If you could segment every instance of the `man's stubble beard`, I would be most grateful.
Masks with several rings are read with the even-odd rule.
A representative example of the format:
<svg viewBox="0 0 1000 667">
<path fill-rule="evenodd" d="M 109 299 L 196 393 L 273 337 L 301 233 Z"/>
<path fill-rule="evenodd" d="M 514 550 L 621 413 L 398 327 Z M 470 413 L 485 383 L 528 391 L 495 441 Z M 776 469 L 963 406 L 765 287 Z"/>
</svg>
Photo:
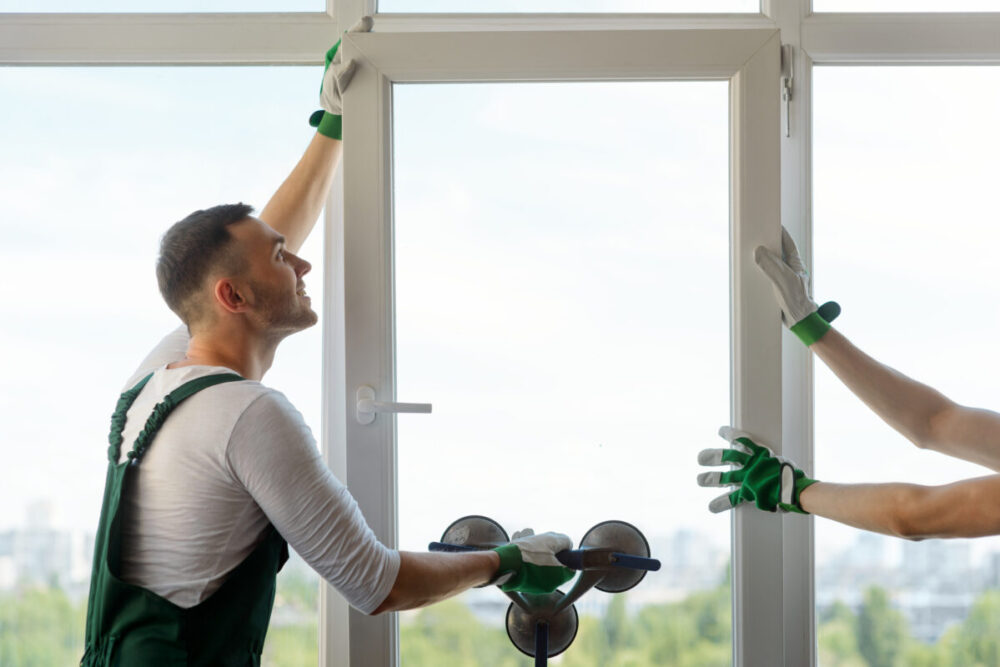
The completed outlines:
<svg viewBox="0 0 1000 667">
<path fill-rule="evenodd" d="M 282 338 L 315 325 L 318 321 L 318 315 L 294 293 L 291 299 L 262 284 L 252 284 L 251 287 L 258 298 L 260 319 L 267 331 Z"/>
</svg>

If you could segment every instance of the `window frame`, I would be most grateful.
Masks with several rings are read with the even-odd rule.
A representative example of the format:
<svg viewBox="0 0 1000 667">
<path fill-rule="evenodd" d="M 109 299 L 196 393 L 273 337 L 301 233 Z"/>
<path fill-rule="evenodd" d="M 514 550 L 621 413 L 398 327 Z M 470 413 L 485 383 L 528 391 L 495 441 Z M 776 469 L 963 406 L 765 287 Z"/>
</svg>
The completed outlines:
<svg viewBox="0 0 1000 667">
<path fill-rule="evenodd" d="M 396 33 L 572 31 L 606 29 L 625 31 L 778 29 L 782 43 L 790 45 L 794 76 L 788 109 L 789 137 L 774 138 L 780 154 L 780 217 L 799 240 L 805 261 L 811 261 L 811 72 L 813 65 L 1000 64 L 1000 13 L 812 13 L 811 0 L 762 0 L 761 14 L 651 15 L 622 14 L 494 15 L 376 15 L 378 32 Z M 328 0 L 325 13 L 136 14 L 0 14 L 0 65 L 266 65 L 319 64 L 332 38 L 365 14 L 374 13 L 374 0 Z M 735 566 L 734 597 L 738 608 L 755 596 L 776 601 L 764 620 L 772 639 L 776 628 L 783 628 L 775 659 L 756 664 L 815 664 L 812 517 L 785 517 L 778 535 L 781 546 L 767 582 L 746 580 L 756 570 Z M 350 402 L 346 373 L 344 201 L 342 174 L 335 183 L 326 215 L 323 422 L 321 444 L 330 467 L 341 479 L 348 479 L 347 427 Z M 772 347 L 780 344 L 780 415 L 785 454 L 812 470 L 812 357 L 788 332 L 773 335 Z M 349 617 L 345 603 L 326 586 L 321 587 L 320 660 L 323 665 L 349 665 Z M 760 292 L 760 284 L 739 257 L 734 257 L 734 298 L 742 288 Z M 774 530 L 757 513 L 736 513 L 737 545 L 748 529 Z M 773 382 L 751 386 L 736 384 L 737 391 L 779 392 Z M 734 638 L 734 664 L 755 664 L 743 650 Z M 352 174 L 357 157 L 346 143 L 345 169 Z M 747 631 L 747 617 L 734 615 L 734 635 Z M 782 571 L 781 596 L 769 587 L 775 570 Z M 743 425 L 779 439 L 778 434 L 745 420 Z M 763 317 L 776 321 L 773 303 Z M 742 353 L 734 341 L 734 361 Z M 368 620 L 351 616 L 350 625 Z M 778 100 L 780 89 L 774 81 L 773 94 Z"/>
<path fill-rule="evenodd" d="M 711 30 L 438 32 L 361 34 L 344 37 L 345 52 L 361 64 L 345 99 L 345 192 L 345 272 L 347 419 L 347 482 L 376 535 L 388 545 L 396 545 L 395 419 L 383 415 L 367 426 L 354 418 L 354 391 L 364 384 L 375 388 L 377 400 L 394 401 L 395 397 L 392 252 L 392 85 L 396 82 L 721 79 L 730 81 L 731 267 L 732 422 L 777 444 L 780 434 L 780 318 L 768 285 L 751 261 L 753 247 L 763 243 L 776 247 L 779 236 L 779 108 L 770 83 L 777 79 L 780 62 L 779 34 L 773 29 Z M 734 515 L 734 622 L 733 651 L 746 664 L 777 664 L 781 659 L 780 600 L 771 594 L 782 587 L 780 522 L 770 515 L 742 511 Z M 395 616 L 371 618 L 352 610 L 350 617 L 351 664 L 397 665 L 397 632 Z M 596 41 L 601 52 L 612 54 L 598 69 L 587 63 Z M 434 397 L 399 397 L 408 401 L 429 401 Z"/>
</svg>

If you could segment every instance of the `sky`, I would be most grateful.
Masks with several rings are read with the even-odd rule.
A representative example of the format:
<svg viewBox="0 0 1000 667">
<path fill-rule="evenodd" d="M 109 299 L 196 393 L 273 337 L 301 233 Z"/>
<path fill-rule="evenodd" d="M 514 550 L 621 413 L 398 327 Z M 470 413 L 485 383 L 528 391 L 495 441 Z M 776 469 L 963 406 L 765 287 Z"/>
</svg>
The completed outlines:
<svg viewBox="0 0 1000 667">
<path fill-rule="evenodd" d="M 435 402 L 433 416 L 400 416 L 400 544 L 415 549 L 427 538 L 416 531 L 436 512 L 439 531 L 462 513 L 491 515 L 512 532 L 524 527 L 565 532 L 579 540 L 590 526 L 606 518 L 630 521 L 652 536 L 709 528 L 719 544 L 728 543 L 729 520 L 683 509 L 701 504 L 690 496 L 690 482 L 698 472 L 692 447 L 716 446 L 714 430 L 728 419 L 728 85 L 724 82 L 560 84 L 397 85 L 394 93 L 397 358 L 399 399 Z"/>
<path fill-rule="evenodd" d="M 435 403 L 434 414 L 399 417 L 401 545 L 417 549 L 463 513 L 489 513 L 511 531 L 527 526 L 565 531 L 577 540 L 592 523 L 609 518 L 629 519 L 651 537 L 684 527 L 704 532 L 721 545 L 728 541 L 728 517 L 712 517 L 705 508 L 716 492 L 694 486 L 696 451 L 721 445 L 714 432 L 728 418 L 727 87 L 719 82 L 397 86 L 394 120 L 399 400 Z M 0 382 L 0 446 L 3 452 L 0 530 L 18 527 L 30 502 L 50 500 L 58 526 L 91 531 L 99 512 L 107 422 L 122 384 L 147 351 L 177 323 L 157 294 L 153 272 L 158 238 L 169 224 L 200 207 L 241 200 L 262 207 L 312 134 L 304 121 L 314 107 L 319 68 L 0 68 L 0 235 L 0 341 L 6 351 Z M 838 326 L 868 352 L 969 405 L 1000 407 L 993 338 L 1000 325 L 995 300 L 995 157 L 1000 151 L 1000 74 L 996 68 L 852 68 L 817 68 L 814 107 L 815 293 L 845 306 Z M 914 448 L 879 422 L 817 365 L 816 477 L 842 482 L 893 479 L 936 484 L 984 472 Z M 286 393 L 320 434 L 319 328 L 286 340 L 266 382 Z M 817 520 L 817 559 L 850 544 L 857 533 Z M 317 232 L 302 253 L 315 267 L 306 281 L 315 304 L 321 304 L 322 240 Z"/>
</svg>

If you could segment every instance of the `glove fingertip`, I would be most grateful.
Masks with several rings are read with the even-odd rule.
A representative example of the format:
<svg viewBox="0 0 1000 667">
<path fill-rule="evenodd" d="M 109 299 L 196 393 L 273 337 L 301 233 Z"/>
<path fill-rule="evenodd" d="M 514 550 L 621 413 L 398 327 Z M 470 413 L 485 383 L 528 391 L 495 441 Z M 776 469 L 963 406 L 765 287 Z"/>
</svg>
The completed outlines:
<svg viewBox="0 0 1000 667">
<path fill-rule="evenodd" d="M 337 84 L 342 92 L 345 90 L 352 80 L 356 70 L 356 61 L 352 59 L 338 69 L 337 76 Z"/>
<path fill-rule="evenodd" d="M 761 245 L 756 247 L 754 251 L 754 258 L 756 265 L 760 266 L 766 253 L 769 251 L 765 246 Z"/>
<path fill-rule="evenodd" d="M 370 32 L 373 27 L 373 17 L 370 15 L 366 15 L 357 21 L 348 31 L 349 33 L 366 32 Z"/>
<path fill-rule="evenodd" d="M 717 514 L 732 509 L 733 505 L 732 502 L 728 496 L 721 496 L 710 502 L 709 509 L 711 512 Z"/>
<path fill-rule="evenodd" d="M 697 460 L 700 465 L 717 465 L 721 463 L 722 452 L 718 449 L 704 449 L 698 453 Z"/>
<path fill-rule="evenodd" d="M 697 483 L 701 486 L 721 486 L 721 472 L 704 472 L 697 475 Z"/>
</svg>

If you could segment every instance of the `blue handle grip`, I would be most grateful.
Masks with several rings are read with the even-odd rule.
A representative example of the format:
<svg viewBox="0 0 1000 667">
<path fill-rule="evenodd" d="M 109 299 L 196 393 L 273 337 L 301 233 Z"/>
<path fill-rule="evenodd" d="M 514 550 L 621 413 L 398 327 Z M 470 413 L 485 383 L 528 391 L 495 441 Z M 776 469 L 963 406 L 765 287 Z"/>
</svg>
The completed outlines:
<svg viewBox="0 0 1000 667">
<path fill-rule="evenodd" d="M 614 563 L 615 567 L 622 567 L 639 570 L 654 571 L 658 571 L 662 565 L 658 559 L 641 557 L 620 553 L 613 553 Z"/>
<path fill-rule="evenodd" d="M 565 566 L 572 569 L 580 570 L 612 566 L 638 570 L 655 571 L 659 570 L 661 565 L 657 559 L 636 556 L 617 552 L 609 552 L 605 550 L 591 549 L 576 549 L 563 551 L 556 554 L 556 558 Z"/>
</svg>

